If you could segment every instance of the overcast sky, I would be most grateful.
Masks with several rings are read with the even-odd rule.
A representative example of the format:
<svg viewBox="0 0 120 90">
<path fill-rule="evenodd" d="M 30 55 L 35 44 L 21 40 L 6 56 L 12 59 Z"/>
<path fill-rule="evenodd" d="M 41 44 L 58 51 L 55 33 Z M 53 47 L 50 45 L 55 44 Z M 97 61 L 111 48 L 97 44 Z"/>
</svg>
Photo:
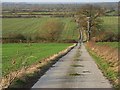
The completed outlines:
<svg viewBox="0 0 120 90">
<path fill-rule="evenodd" d="M 55 3 L 58 2 L 118 2 L 120 0 L 0 0 L 0 1 L 5 2 L 44 2 L 42 3 L 51 2 Z"/>
</svg>

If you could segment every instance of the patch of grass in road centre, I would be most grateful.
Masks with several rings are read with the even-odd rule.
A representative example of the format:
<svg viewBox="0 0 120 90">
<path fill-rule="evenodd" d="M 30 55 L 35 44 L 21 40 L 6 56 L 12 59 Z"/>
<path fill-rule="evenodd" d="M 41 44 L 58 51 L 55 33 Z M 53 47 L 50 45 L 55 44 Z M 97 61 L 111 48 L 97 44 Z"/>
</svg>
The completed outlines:
<svg viewBox="0 0 120 90">
<path fill-rule="evenodd" d="M 93 58 L 97 64 L 98 66 L 102 71 L 105 76 L 110 80 L 113 85 L 113 87 L 117 88 L 118 87 L 120 86 L 114 82 L 114 81 L 118 79 L 118 73 L 113 71 L 114 70 L 110 69 L 110 65 L 103 59 L 95 53 L 89 49 L 87 47 L 87 51 L 88 50 L 90 54 Z"/>
<path fill-rule="evenodd" d="M 70 73 L 69 76 L 79 76 L 83 74 L 75 73 Z"/>
<path fill-rule="evenodd" d="M 39 62 L 41 60 L 59 52 L 65 49 L 69 46 L 73 44 L 57 43 L 33 43 L 29 44 L 23 43 L 19 44 L 21 43 L 14 43 L 16 44 L 10 43 L 8 44 L 3 44 L 2 49 L 2 72 L 3 76 L 4 76 L 9 73 L 13 71 L 17 70 L 24 66 L 28 66 L 35 63 Z"/>
<path fill-rule="evenodd" d="M 73 65 L 70 66 L 74 67 L 85 67 L 83 65 L 73 64 Z"/>
</svg>

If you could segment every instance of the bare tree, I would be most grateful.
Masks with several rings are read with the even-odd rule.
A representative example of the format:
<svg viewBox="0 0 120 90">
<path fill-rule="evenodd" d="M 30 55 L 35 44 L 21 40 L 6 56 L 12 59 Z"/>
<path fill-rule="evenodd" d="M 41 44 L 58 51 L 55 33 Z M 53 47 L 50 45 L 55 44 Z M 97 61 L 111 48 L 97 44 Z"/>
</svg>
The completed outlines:
<svg viewBox="0 0 120 90">
<path fill-rule="evenodd" d="M 64 27 L 64 24 L 61 22 L 57 20 L 52 20 L 54 21 L 51 20 L 49 21 L 48 21 L 44 24 L 42 29 L 43 33 L 43 35 L 42 36 L 48 40 L 50 41 L 54 41 L 58 40 Z"/>
<path fill-rule="evenodd" d="M 104 13 L 104 10 L 96 6 L 90 5 L 86 5 L 82 7 L 81 7 L 80 11 L 77 12 L 76 16 L 76 20 L 78 24 L 79 26 L 80 24 L 80 27 L 84 29 L 85 30 L 86 30 L 88 38 L 87 39 L 88 41 L 91 40 L 91 35 L 94 30 L 100 30 L 100 26 L 102 21 L 100 18 L 100 15 L 101 17 Z"/>
</svg>

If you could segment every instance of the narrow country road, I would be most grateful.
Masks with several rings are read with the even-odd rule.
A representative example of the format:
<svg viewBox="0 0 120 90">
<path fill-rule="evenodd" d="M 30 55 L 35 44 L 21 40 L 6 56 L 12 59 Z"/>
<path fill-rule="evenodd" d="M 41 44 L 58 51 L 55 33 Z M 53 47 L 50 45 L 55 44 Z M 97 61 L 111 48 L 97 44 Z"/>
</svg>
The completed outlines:
<svg viewBox="0 0 120 90">
<path fill-rule="evenodd" d="M 84 45 L 82 44 L 80 49 L 78 45 L 67 54 L 64 56 L 55 64 L 38 80 L 33 86 L 32 88 L 111 88 L 112 86 L 106 78 L 107 77 L 104 77 L 102 73 L 98 68 L 96 64 L 92 58 L 87 51 Z"/>
</svg>

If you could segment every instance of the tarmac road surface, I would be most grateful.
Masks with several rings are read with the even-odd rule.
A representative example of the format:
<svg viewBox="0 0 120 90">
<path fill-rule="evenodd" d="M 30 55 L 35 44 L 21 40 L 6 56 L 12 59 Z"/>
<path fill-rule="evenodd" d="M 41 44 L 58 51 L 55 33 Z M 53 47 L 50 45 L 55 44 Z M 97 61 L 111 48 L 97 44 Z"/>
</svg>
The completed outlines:
<svg viewBox="0 0 120 90">
<path fill-rule="evenodd" d="M 112 88 L 112 86 L 108 80 L 104 77 L 102 73 L 98 68 L 92 57 L 90 56 L 85 47 L 83 43 L 81 46 L 81 48 L 80 49 L 78 44 L 76 47 L 75 47 L 67 54 L 58 60 L 58 62 L 53 65 L 38 81 L 34 84 L 32 88 Z"/>
</svg>

